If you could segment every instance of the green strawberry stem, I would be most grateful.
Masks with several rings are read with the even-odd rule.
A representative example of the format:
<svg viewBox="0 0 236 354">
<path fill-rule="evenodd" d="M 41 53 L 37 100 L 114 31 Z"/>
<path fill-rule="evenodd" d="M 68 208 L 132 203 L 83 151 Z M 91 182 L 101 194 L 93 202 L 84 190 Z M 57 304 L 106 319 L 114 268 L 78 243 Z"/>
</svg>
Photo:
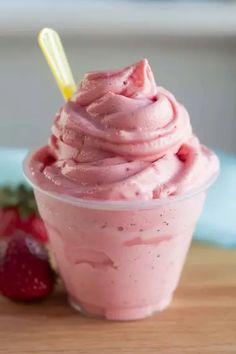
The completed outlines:
<svg viewBox="0 0 236 354">
<path fill-rule="evenodd" d="M 7 185 L 0 188 L 0 208 L 17 208 L 21 219 L 26 219 L 31 215 L 37 213 L 37 208 L 34 196 L 32 189 L 23 184 L 19 184 L 19 185 L 15 187 Z"/>
</svg>

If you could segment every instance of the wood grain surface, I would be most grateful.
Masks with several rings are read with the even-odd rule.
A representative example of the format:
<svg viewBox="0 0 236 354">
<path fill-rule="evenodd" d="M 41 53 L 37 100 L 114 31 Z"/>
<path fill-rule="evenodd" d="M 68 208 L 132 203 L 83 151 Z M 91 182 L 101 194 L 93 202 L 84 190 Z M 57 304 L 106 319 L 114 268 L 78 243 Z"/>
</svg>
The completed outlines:
<svg viewBox="0 0 236 354">
<path fill-rule="evenodd" d="M 0 298 L 0 354 L 27 354 L 31 353 L 58 354 L 64 353 L 71 354 L 109 354 L 131 353 L 140 354 L 150 354 L 154 353 L 167 354 L 236 354 L 236 251 L 229 251 L 211 247 L 194 244 L 190 251 L 179 288 L 176 292 L 174 301 L 169 309 L 151 318 L 144 320 L 129 322 L 110 322 L 86 318 L 76 313 L 67 305 L 64 291 L 58 291 L 48 300 L 39 304 L 26 305 L 13 303 L 5 299 Z"/>
</svg>

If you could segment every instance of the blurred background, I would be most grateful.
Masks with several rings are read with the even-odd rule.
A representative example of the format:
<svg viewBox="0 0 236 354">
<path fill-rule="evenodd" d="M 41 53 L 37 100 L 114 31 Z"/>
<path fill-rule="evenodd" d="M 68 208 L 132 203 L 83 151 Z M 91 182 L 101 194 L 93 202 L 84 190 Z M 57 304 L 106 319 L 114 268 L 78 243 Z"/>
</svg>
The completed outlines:
<svg viewBox="0 0 236 354">
<path fill-rule="evenodd" d="M 80 81 L 85 71 L 122 67 L 145 57 L 150 61 L 158 84 L 167 88 L 175 94 L 179 101 L 183 102 L 189 111 L 192 119 L 192 124 L 196 133 L 204 143 L 214 148 L 219 148 L 228 152 L 236 152 L 236 116 L 236 1 L 132 1 L 107 0 L 107 1 L 46 0 L 42 1 L 10 0 L 6 1 L 0 0 L 0 69 L 1 85 L 0 112 L 0 146 L 31 147 L 46 141 L 49 134 L 49 129 L 54 115 L 63 101 L 52 76 L 38 47 L 36 39 L 37 33 L 44 26 L 52 27 L 60 32 L 76 78 Z"/>
</svg>

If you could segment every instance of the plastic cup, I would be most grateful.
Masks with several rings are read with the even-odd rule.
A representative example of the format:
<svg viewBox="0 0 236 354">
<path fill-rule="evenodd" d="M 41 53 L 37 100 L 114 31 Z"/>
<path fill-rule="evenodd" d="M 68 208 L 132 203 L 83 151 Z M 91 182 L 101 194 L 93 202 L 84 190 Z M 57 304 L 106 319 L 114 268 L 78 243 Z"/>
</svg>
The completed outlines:
<svg viewBox="0 0 236 354">
<path fill-rule="evenodd" d="M 44 190 L 34 183 L 28 167 L 30 156 L 24 162 L 25 176 L 33 187 L 39 211 L 45 223 L 48 233 L 52 251 L 55 257 L 61 277 L 67 290 L 70 304 L 77 310 L 89 316 L 101 317 L 111 320 L 128 320 L 141 319 L 163 310 L 170 304 L 179 280 L 195 227 L 203 207 L 208 187 L 215 181 L 216 175 L 212 176 L 204 185 L 188 194 L 172 197 L 162 200 L 138 201 L 106 201 L 84 200 Z"/>
</svg>

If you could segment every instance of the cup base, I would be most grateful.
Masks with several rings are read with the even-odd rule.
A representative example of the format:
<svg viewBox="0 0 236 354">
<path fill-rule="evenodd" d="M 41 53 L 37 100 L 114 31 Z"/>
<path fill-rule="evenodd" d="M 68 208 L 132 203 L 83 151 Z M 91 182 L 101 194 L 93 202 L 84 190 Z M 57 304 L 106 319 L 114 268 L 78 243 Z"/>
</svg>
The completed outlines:
<svg viewBox="0 0 236 354">
<path fill-rule="evenodd" d="M 157 304 L 147 306 L 131 308 L 103 308 L 88 304 L 83 303 L 79 303 L 71 297 L 68 298 L 69 303 L 72 307 L 74 309 L 79 312 L 88 317 L 97 318 L 101 318 L 109 320 L 118 321 L 127 321 L 143 319 L 151 316 L 162 311 L 167 308 L 170 304 L 172 300 L 172 296 L 168 298 Z"/>
</svg>

